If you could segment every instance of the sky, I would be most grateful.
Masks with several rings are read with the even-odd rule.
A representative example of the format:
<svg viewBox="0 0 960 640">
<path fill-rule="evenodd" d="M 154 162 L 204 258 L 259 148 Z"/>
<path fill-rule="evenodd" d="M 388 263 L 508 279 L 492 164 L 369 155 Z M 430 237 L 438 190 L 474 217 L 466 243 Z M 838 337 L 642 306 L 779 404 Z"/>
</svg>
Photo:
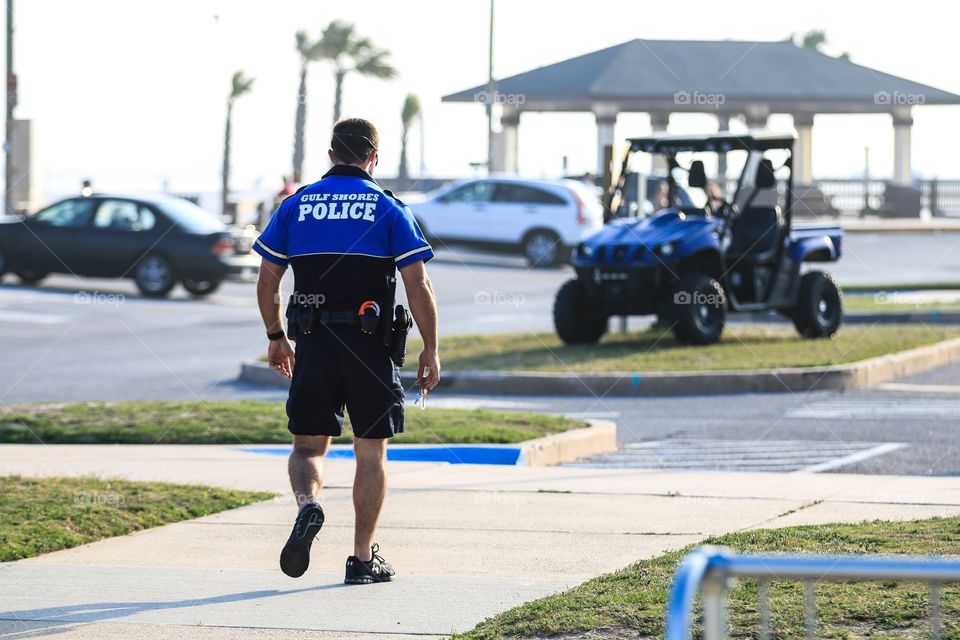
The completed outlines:
<svg viewBox="0 0 960 640">
<path fill-rule="evenodd" d="M 164 185 L 176 192 L 216 191 L 219 187 L 227 93 L 232 74 L 239 69 L 255 79 L 252 93 L 239 99 L 234 109 L 232 186 L 239 191 L 277 191 L 283 174 L 290 173 L 299 63 L 293 36 L 300 29 L 315 37 L 334 18 L 354 22 L 359 32 L 390 52 L 399 76 L 391 82 L 351 75 L 345 83 L 344 115 L 369 118 L 381 133 L 380 176 L 395 176 L 399 158 L 400 112 L 405 95 L 415 92 L 423 104 L 426 173 L 441 177 L 471 175 L 470 163 L 486 159 L 486 118 L 481 104 L 441 104 L 440 97 L 486 82 L 489 0 L 427 0 L 344 2 L 293 0 L 168 0 L 164 2 L 117 0 L 21 0 L 17 1 L 15 65 L 19 78 L 18 118 L 32 118 L 44 195 L 49 199 L 76 192 L 83 178 L 91 178 L 97 190 L 130 192 L 159 191 Z M 812 0 L 795 12 L 768 2 L 706 2 L 687 0 L 681 4 L 629 1 L 501 0 L 496 4 L 494 74 L 503 77 L 637 38 L 777 40 L 818 27 L 826 30 L 832 54 L 848 50 L 854 62 L 960 94 L 960 75 L 955 68 L 960 51 L 950 3 L 916 0 L 907 9 L 883 10 L 858 3 Z M 849 177 L 862 173 L 867 147 L 872 177 L 892 175 L 893 132 L 889 116 L 818 116 L 814 128 L 814 177 Z M 559 175 L 565 155 L 570 173 L 594 170 L 596 127 L 591 114 L 524 114 L 519 133 L 519 173 L 534 177 Z M 923 177 L 960 178 L 960 107 L 928 106 L 914 109 L 913 172 Z M 327 63 L 309 67 L 305 178 L 316 179 L 325 171 L 333 107 L 333 74 Z M 707 115 L 673 116 L 671 132 L 715 131 L 715 119 Z M 647 134 L 650 125 L 645 114 L 620 114 L 615 137 Z M 410 165 L 414 176 L 420 174 L 420 132 L 414 129 L 410 138 Z M 774 115 L 769 127 L 789 130 L 791 118 Z M 670 9 L 682 5 L 682 16 Z"/>
</svg>

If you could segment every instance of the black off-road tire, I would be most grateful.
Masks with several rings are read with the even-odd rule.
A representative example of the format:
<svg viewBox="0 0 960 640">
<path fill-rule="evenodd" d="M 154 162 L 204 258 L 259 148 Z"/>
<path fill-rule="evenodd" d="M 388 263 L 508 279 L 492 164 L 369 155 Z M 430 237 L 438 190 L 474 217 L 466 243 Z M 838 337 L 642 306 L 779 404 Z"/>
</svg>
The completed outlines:
<svg viewBox="0 0 960 640">
<path fill-rule="evenodd" d="M 800 281 L 797 302 L 790 315 L 799 334 L 804 337 L 813 339 L 833 336 L 842 324 L 842 291 L 831 274 L 820 271 L 812 271 L 803 275 Z"/>
<path fill-rule="evenodd" d="M 719 340 L 725 324 L 725 298 L 722 286 L 714 279 L 704 274 L 693 274 L 681 278 L 674 290 L 672 302 L 672 316 L 674 336 L 679 343 L 694 345 L 709 345 Z"/>
<path fill-rule="evenodd" d="M 564 283 L 558 291 L 553 308 L 554 325 L 558 335 L 565 344 L 596 344 L 607 330 L 608 317 L 597 311 L 588 298 L 580 281 L 576 279 L 571 279 Z"/>
</svg>

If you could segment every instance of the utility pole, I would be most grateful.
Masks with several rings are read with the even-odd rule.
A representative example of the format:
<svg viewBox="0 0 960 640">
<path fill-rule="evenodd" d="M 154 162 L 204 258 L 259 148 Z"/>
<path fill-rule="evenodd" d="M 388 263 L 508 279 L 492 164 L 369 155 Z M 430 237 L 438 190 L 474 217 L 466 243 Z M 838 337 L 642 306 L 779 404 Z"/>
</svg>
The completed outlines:
<svg viewBox="0 0 960 640">
<path fill-rule="evenodd" d="M 5 177 L 4 214 L 9 215 L 15 214 L 15 205 L 13 199 L 12 135 L 14 123 L 14 110 L 17 99 L 17 79 L 14 73 L 13 60 L 13 0 L 7 0 L 6 29 L 6 67 L 7 91 L 4 151 L 5 159 Z"/>
<path fill-rule="evenodd" d="M 493 50 L 494 28 L 494 0 L 490 0 L 490 16 L 489 31 L 488 54 L 488 82 L 486 108 L 488 123 L 488 139 L 487 162 L 488 174 L 492 173 L 494 164 L 494 112 L 493 105 L 495 98 L 496 88 L 493 73 Z"/>
</svg>

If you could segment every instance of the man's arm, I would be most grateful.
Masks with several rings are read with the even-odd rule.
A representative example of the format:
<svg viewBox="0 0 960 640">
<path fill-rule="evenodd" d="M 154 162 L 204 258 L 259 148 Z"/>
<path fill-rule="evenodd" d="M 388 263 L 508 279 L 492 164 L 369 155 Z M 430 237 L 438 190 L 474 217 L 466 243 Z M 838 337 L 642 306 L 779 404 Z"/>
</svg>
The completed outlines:
<svg viewBox="0 0 960 640">
<path fill-rule="evenodd" d="M 440 363 L 438 353 L 438 316 L 434 291 L 423 261 L 419 260 L 400 268 L 400 270 L 409 304 L 424 344 L 424 348 L 419 358 L 419 366 L 417 378 L 425 388 L 431 391 L 440 381 Z M 425 369 L 429 369 L 429 373 L 424 377 Z"/>
<path fill-rule="evenodd" d="M 287 267 L 262 259 L 257 285 L 257 298 L 260 311 L 267 333 L 274 333 L 283 330 L 280 302 L 280 284 Z M 291 378 L 295 362 L 294 355 L 294 350 L 286 336 L 276 340 L 269 341 L 268 354 L 268 360 L 270 368 L 287 378 Z"/>
</svg>

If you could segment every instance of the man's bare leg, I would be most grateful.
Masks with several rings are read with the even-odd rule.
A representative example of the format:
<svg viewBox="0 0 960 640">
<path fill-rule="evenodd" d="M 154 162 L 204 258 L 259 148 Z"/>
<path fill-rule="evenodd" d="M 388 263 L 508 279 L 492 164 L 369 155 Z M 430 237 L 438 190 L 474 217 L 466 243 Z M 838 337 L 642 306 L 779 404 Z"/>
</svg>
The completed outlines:
<svg viewBox="0 0 960 640">
<path fill-rule="evenodd" d="M 331 440 L 331 436 L 320 436 L 294 435 L 293 449 L 288 462 L 288 470 L 292 489 L 299 508 L 310 502 L 317 502 L 319 492 L 323 484 L 323 458 L 329 448 Z"/>
<path fill-rule="evenodd" d="M 354 555 L 364 562 L 372 560 L 371 550 L 377 523 L 386 492 L 386 472 L 385 468 L 387 439 L 377 439 L 355 438 L 354 445 L 356 461 L 356 471 L 353 492 L 353 498 L 355 510 L 355 542 Z"/>
</svg>

